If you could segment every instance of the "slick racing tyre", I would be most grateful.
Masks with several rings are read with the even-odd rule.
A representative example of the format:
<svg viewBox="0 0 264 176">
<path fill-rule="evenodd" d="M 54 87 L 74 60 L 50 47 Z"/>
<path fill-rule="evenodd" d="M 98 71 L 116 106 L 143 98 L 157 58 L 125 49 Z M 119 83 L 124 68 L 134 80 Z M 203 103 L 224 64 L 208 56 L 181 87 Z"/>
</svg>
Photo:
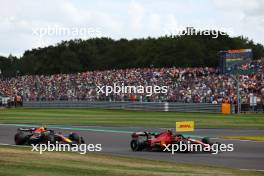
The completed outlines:
<svg viewBox="0 0 264 176">
<path fill-rule="evenodd" d="M 22 145 L 26 144 L 26 138 L 27 136 L 22 132 L 18 132 L 15 134 L 15 138 L 14 141 L 15 139 L 15 144 L 18 145 Z"/>
<path fill-rule="evenodd" d="M 180 152 L 187 153 L 192 151 L 188 150 L 188 147 L 187 146 L 185 149 L 180 151 Z M 183 142 L 182 140 L 182 145 L 188 146 L 189 143 L 185 140 Z"/>
<path fill-rule="evenodd" d="M 79 144 L 84 144 L 85 143 L 83 137 L 81 137 L 76 133 L 72 133 L 69 135 L 69 139 L 73 141 L 74 143 Z"/>
<path fill-rule="evenodd" d="M 52 132 L 48 134 L 44 134 L 44 140 L 47 142 L 45 143 L 50 142 L 52 144 L 53 144 L 57 143 L 55 141 L 55 137 L 54 132 Z"/>
<path fill-rule="evenodd" d="M 201 141 L 206 144 L 212 145 L 213 144 L 208 137 L 204 137 L 204 139 L 203 137 Z"/>
<path fill-rule="evenodd" d="M 133 152 L 134 151 L 142 151 L 144 148 L 144 142 L 142 141 L 133 139 L 132 141 L 131 139 L 130 146 Z"/>
</svg>

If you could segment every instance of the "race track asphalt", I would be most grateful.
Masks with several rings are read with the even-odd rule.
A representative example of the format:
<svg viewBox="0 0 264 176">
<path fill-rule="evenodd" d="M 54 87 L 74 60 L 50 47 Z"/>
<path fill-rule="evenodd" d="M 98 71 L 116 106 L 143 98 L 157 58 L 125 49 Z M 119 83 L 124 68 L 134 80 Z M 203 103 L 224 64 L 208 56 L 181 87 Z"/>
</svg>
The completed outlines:
<svg viewBox="0 0 264 176">
<path fill-rule="evenodd" d="M 208 153 L 176 153 L 173 155 L 168 152 L 149 152 L 145 151 L 141 152 L 132 152 L 129 145 L 131 138 L 131 132 L 138 131 L 161 131 L 165 129 L 128 128 L 122 127 L 107 127 L 85 126 L 76 126 L 72 127 L 58 126 L 48 126 L 56 131 L 60 131 L 65 134 L 69 133 L 71 131 L 78 131 L 79 134 L 84 137 L 87 144 L 102 144 L 103 153 L 109 153 L 114 155 L 127 156 L 149 159 L 156 160 L 169 161 L 181 163 L 185 163 L 225 167 L 236 168 L 243 170 L 253 170 L 264 171 L 264 142 L 259 142 L 235 140 L 230 140 L 218 139 L 222 136 L 234 136 L 247 135 L 251 136 L 260 135 L 264 136 L 264 130 L 242 130 L 220 129 L 197 129 L 189 135 L 212 137 L 215 141 L 226 144 L 234 144 L 234 152 L 222 152 L 215 155 Z M 18 127 L 28 127 L 33 125 L 5 124 L 0 124 L 0 144 L 14 144 L 14 135 Z"/>
</svg>

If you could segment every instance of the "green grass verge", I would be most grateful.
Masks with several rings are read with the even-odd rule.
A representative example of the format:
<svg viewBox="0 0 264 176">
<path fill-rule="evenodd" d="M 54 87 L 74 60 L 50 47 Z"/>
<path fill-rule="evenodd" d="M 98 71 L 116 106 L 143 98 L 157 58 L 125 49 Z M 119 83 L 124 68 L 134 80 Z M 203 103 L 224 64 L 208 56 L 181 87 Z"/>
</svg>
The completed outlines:
<svg viewBox="0 0 264 176">
<path fill-rule="evenodd" d="M 252 129 L 264 129 L 264 114 L 253 114 L 231 115 L 214 114 L 198 113 L 186 113 L 164 112 L 151 112 L 133 111 L 113 110 L 91 109 L 28 109 L 18 108 L 16 109 L 0 109 L 0 123 L 13 123 L 36 124 L 53 124 L 76 125 L 87 125 L 110 126 L 131 126 L 154 127 L 162 127 L 175 128 L 175 121 L 187 121 L 185 120 L 195 121 L 195 128 L 229 128 Z"/>
<path fill-rule="evenodd" d="M 264 143 L 264 136 L 225 136 L 222 138 L 229 139 L 235 139 L 244 140 L 259 141 L 263 141 Z"/>
<path fill-rule="evenodd" d="M 46 176 L 68 176 L 72 175 L 77 176 L 118 176 L 122 175 L 131 176 L 148 176 L 150 175 L 155 176 L 162 175 L 160 176 L 168 175 L 187 176 L 185 175 L 209 176 L 213 175 L 218 176 L 227 176 L 235 175 L 239 176 L 264 175 L 263 173 L 245 171 L 241 171 L 236 169 L 229 169 L 225 168 L 183 164 L 178 164 L 169 162 L 155 161 L 134 158 L 113 156 L 102 154 L 89 153 L 85 155 L 81 155 L 77 153 L 72 153 L 46 152 L 41 155 L 36 152 L 31 152 L 29 148 L 18 148 L 16 147 L 0 146 L 0 175 L 7 176 L 27 176 L 31 175 Z"/>
</svg>

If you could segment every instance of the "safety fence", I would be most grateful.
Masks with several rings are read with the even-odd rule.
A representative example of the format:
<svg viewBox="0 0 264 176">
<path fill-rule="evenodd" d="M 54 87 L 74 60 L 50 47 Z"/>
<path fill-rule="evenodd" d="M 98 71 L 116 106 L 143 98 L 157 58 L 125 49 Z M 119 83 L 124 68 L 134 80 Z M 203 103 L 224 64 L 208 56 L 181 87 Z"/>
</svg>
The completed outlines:
<svg viewBox="0 0 264 176">
<path fill-rule="evenodd" d="M 255 113 L 262 112 L 263 114 L 264 110 L 264 104 L 262 103 L 258 103 L 256 104 L 242 104 L 240 105 L 241 109 L 240 107 L 242 113 L 253 112 Z"/>
<path fill-rule="evenodd" d="M 221 113 L 221 104 L 217 104 L 197 103 L 192 103 L 158 102 L 105 102 L 100 102 L 78 101 L 39 101 L 33 102 L 35 101 L 28 101 L 30 102 L 25 102 L 23 103 L 23 107 L 34 108 L 92 108 L 113 109 L 135 110 L 150 111 L 158 111 L 179 112 L 198 112 L 217 113 Z"/>
</svg>

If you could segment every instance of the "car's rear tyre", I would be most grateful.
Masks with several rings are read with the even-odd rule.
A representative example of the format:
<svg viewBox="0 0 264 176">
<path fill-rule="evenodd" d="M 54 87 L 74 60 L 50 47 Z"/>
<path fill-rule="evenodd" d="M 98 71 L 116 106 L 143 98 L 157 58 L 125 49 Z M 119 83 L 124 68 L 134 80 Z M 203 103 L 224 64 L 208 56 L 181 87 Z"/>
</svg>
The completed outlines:
<svg viewBox="0 0 264 176">
<path fill-rule="evenodd" d="M 15 134 L 14 141 L 15 139 L 15 144 L 18 145 L 22 145 L 26 144 L 26 135 L 22 132 L 18 132 Z"/>
<path fill-rule="evenodd" d="M 188 148 L 188 143 L 189 145 L 188 141 L 184 140 L 180 143 L 185 146 L 187 147 L 185 149 L 180 151 L 181 152 L 186 153 L 191 152 L 193 151 L 189 151 Z"/>
<path fill-rule="evenodd" d="M 46 136 L 44 136 L 46 143 L 50 142 L 51 144 L 55 144 L 56 143 L 55 136 L 54 132 L 52 132 L 48 134 L 43 134 Z"/>
<path fill-rule="evenodd" d="M 132 140 L 131 139 L 130 146 L 133 152 L 134 151 L 138 151 L 139 149 L 138 140 Z"/>
<path fill-rule="evenodd" d="M 144 142 L 142 141 L 133 139 L 132 141 L 131 139 L 130 146 L 133 152 L 134 151 L 142 151 L 144 148 Z"/>
</svg>

